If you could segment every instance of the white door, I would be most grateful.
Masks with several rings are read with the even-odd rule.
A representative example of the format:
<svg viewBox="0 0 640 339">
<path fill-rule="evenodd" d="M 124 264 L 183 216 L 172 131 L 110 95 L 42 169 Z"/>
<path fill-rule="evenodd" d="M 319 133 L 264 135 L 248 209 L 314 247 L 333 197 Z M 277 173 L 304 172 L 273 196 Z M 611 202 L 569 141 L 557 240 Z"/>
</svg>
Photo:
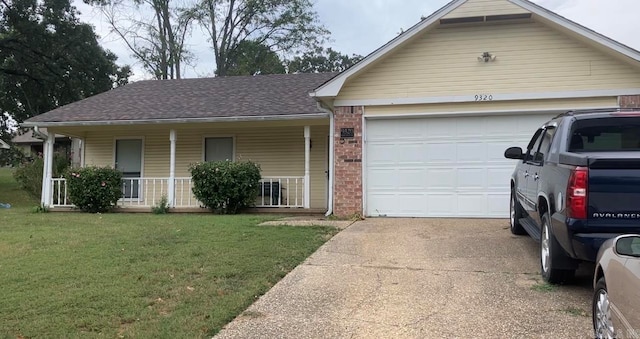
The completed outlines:
<svg viewBox="0 0 640 339">
<path fill-rule="evenodd" d="M 553 116 L 549 114 L 515 114 L 510 116 L 456 117 L 380 120 L 368 120 L 366 126 L 366 161 L 365 165 L 366 199 L 366 216 L 417 217 L 458 217 L 507 218 L 509 210 L 509 180 L 517 161 L 505 159 L 503 155 L 506 148 L 513 146 L 525 147 L 536 129 Z"/>
</svg>

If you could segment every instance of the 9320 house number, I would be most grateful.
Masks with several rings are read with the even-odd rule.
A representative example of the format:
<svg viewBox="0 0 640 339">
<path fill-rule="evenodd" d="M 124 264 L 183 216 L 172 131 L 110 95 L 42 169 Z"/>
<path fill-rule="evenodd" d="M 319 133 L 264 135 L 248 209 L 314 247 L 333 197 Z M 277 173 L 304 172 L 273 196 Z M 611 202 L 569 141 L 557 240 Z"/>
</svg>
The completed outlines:
<svg viewBox="0 0 640 339">
<path fill-rule="evenodd" d="M 489 94 L 479 94 L 474 96 L 476 102 L 477 101 L 493 101 L 493 95 Z"/>
</svg>

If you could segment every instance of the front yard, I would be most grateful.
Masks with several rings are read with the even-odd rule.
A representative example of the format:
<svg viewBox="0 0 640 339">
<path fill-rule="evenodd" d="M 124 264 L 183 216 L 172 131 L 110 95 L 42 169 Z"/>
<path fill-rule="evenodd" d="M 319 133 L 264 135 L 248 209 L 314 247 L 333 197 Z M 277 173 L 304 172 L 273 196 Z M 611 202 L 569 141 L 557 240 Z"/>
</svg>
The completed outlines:
<svg viewBox="0 0 640 339">
<path fill-rule="evenodd" d="M 254 216 L 46 213 L 33 213 L 33 207 L 39 203 L 29 198 L 18 189 L 8 169 L 0 169 L 0 203 L 12 203 L 12 209 L 0 209 L 0 337 L 140 337 L 193 338 L 213 335 L 332 236 L 336 232 L 331 228 L 276 227 L 258 227 L 268 217 Z"/>
</svg>

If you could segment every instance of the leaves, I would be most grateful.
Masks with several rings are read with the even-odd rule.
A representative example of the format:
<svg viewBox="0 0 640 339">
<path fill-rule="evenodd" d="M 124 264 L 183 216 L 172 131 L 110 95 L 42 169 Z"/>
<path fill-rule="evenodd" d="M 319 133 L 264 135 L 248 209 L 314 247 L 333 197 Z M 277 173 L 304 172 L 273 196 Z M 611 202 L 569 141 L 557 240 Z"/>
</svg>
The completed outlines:
<svg viewBox="0 0 640 339">
<path fill-rule="evenodd" d="M 70 201 L 84 212 L 95 213 L 107 212 L 114 208 L 117 202 L 122 196 L 122 173 L 114 169 L 107 167 L 86 167 L 82 168 L 71 168 L 67 170 L 64 176 L 67 181 L 68 193 Z"/>
<path fill-rule="evenodd" d="M 331 48 L 325 49 L 319 48 L 311 52 L 307 52 L 300 56 L 294 58 L 288 62 L 287 66 L 289 73 L 307 73 L 330 72 L 341 72 L 352 66 L 361 60 L 364 57 L 354 54 L 350 56 L 336 51 Z"/>
</svg>

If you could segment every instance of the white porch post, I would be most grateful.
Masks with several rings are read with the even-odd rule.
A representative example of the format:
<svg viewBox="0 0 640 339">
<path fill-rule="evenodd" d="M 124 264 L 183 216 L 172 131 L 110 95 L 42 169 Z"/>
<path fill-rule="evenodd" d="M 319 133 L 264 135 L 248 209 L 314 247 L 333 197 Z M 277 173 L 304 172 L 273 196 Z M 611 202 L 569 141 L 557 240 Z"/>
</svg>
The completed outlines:
<svg viewBox="0 0 640 339">
<path fill-rule="evenodd" d="M 55 133 L 49 132 L 44 142 L 43 147 L 43 177 L 41 199 L 41 204 L 46 207 L 50 207 L 52 203 L 52 174 L 53 156 L 55 137 Z"/>
<path fill-rule="evenodd" d="M 168 202 L 170 207 L 175 207 L 175 169 L 176 147 L 176 140 L 177 138 L 175 129 L 170 129 L 170 165 L 168 187 Z"/>
<path fill-rule="evenodd" d="M 310 126 L 304 126 L 305 150 L 305 162 L 304 169 L 305 167 L 304 182 L 304 187 L 303 206 L 306 210 L 310 208 L 310 157 L 311 139 Z"/>
</svg>

